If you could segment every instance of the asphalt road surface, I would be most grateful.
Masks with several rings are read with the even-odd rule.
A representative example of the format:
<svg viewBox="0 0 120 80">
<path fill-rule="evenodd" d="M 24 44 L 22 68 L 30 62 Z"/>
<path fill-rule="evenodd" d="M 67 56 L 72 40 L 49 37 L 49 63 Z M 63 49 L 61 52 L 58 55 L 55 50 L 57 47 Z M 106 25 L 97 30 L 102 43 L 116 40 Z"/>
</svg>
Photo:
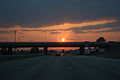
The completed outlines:
<svg viewBox="0 0 120 80">
<path fill-rule="evenodd" d="M 34 57 L 23 59 L 16 60 L 14 61 L 10 61 L 0 62 L 0 80 L 120 80 L 120 60 L 118 59 L 102 58 L 86 56 L 40 56 L 38 57 Z"/>
</svg>

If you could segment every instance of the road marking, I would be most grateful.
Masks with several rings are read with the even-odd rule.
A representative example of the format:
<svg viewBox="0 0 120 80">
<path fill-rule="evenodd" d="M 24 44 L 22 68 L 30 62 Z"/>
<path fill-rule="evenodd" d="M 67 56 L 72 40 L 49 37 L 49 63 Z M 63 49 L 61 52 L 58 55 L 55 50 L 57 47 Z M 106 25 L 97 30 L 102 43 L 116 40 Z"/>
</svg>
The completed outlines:
<svg viewBox="0 0 120 80">
<path fill-rule="evenodd" d="M 72 68 L 73 67 L 69 66 L 68 69 L 71 70 Z"/>
</svg>

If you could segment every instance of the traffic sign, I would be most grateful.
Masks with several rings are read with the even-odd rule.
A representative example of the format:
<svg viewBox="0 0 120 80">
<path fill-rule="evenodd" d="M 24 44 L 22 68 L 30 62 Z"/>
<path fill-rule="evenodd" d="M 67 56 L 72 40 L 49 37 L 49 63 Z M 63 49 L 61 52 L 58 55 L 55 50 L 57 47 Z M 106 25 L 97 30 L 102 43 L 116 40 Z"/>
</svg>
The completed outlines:
<svg viewBox="0 0 120 80">
<path fill-rule="evenodd" d="M 85 43 L 85 47 L 89 47 L 89 42 L 87 41 L 83 42 Z"/>
</svg>

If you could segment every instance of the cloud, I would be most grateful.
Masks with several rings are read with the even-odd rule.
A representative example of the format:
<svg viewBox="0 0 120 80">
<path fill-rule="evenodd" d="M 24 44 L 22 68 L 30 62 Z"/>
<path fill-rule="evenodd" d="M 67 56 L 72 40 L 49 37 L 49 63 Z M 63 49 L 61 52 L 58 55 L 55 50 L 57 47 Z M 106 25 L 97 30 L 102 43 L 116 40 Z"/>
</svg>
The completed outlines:
<svg viewBox="0 0 120 80">
<path fill-rule="evenodd" d="M 58 34 L 62 32 L 60 32 L 50 32 L 50 34 Z"/>
<path fill-rule="evenodd" d="M 77 26 L 78 27 L 83 27 L 84 29 L 85 26 L 89 26 L 102 25 L 110 23 L 114 23 L 118 21 L 114 19 L 100 19 L 100 20 L 86 21 L 78 23 L 66 23 L 52 26 L 43 27 L 40 29 L 45 30 L 54 30 L 52 29 L 56 30 L 60 30 L 65 29 L 73 28 Z"/>
<path fill-rule="evenodd" d="M 71 28 L 66 30 L 70 30 L 76 34 L 87 33 L 95 33 L 108 32 L 120 32 L 120 27 L 117 27 L 113 28 L 114 27 L 110 28 L 109 27 L 107 28 L 103 28 L 105 27 L 101 28 L 102 27 L 96 28 L 96 26 L 93 26 L 91 29 L 87 28 L 88 26 L 86 28 L 80 27 L 82 28 L 77 27 Z"/>
<path fill-rule="evenodd" d="M 79 27 L 74 27 L 66 29 L 65 30 L 69 31 L 70 30 L 74 32 L 75 34 L 88 33 L 95 33 L 108 32 L 120 32 L 120 22 L 118 21 L 117 22 L 102 24 L 94 25 L 90 25 Z"/>
<path fill-rule="evenodd" d="M 7 27 L 12 27 L 18 25 L 25 28 L 33 28 L 37 27 L 52 26 L 67 23 L 80 23 L 86 21 L 91 21 L 102 18 L 115 18 L 119 20 L 120 20 L 120 15 L 119 17 L 120 11 L 120 4 L 119 6 L 120 0 L 109 0 L 109 3 L 108 0 L 72 0 L 36 0 L 1 0 L 0 5 L 0 27 L 9 28 Z"/>
<path fill-rule="evenodd" d="M 113 28 L 115 29 L 112 28 L 108 30 L 101 31 L 97 31 L 97 33 L 106 32 L 120 32 L 120 27 L 118 28 Z"/>
<path fill-rule="evenodd" d="M 97 32 L 97 29 L 99 33 L 100 32 L 99 29 L 105 30 L 103 29 L 106 28 L 104 29 L 108 28 L 112 28 L 110 29 L 114 28 L 119 27 L 118 21 L 114 19 L 99 19 L 101 20 L 87 21 L 79 23 L 67 23 L 58 25 L 50 26 L 35 28 L 26 28 L 19 26 L 12 27 L 8 28 L 0 28 L 1 30 L 1 34 L 3 31 L 3 33 L 7 32 L 22 31 L 28 32 L 29 31 L 35 31 L 46 32 L 44 33 L 49 32 L 51 34 L 57 34 L 62 32 L 60 31 L 72 31 L 77 34 L 80 33 L 96 32 Z M 117 22 L 118 25 L 116 25 Z M 114 29 L 113 31 L 115 31 Z"/>
<path fill-rule="evenodd" d="M 7 34 L 12 33 L 12 31 L 0 30 L 0 34 Z"/>
<path fill-rule="evenodd" d="M 81 27 L 77 27 L 66 29 L 68 32 L 70 30 L 76 34 L 87 33 L 95 33 L 108 32 L 120 32 L 120 27 L 108 27 L 110 26 L 106 27 L 92 26 L 91 28 L 88 26 L 84 27 L 86 28 L 83 27 L 79 28 Z"/>
</svg>

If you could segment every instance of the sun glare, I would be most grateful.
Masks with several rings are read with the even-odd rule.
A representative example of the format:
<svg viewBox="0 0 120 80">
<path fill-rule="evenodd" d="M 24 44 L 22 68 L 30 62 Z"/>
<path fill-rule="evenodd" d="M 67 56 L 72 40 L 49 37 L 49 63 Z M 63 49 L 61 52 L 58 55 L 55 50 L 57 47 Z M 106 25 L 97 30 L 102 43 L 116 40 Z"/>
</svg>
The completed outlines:
<svg viewBox="0 0 120 80">
<path fill-rule="evenodd" d="M 64 42 L 65 42 L 65 38 L 62 38 L 61 41 Z"/>
</svg>

